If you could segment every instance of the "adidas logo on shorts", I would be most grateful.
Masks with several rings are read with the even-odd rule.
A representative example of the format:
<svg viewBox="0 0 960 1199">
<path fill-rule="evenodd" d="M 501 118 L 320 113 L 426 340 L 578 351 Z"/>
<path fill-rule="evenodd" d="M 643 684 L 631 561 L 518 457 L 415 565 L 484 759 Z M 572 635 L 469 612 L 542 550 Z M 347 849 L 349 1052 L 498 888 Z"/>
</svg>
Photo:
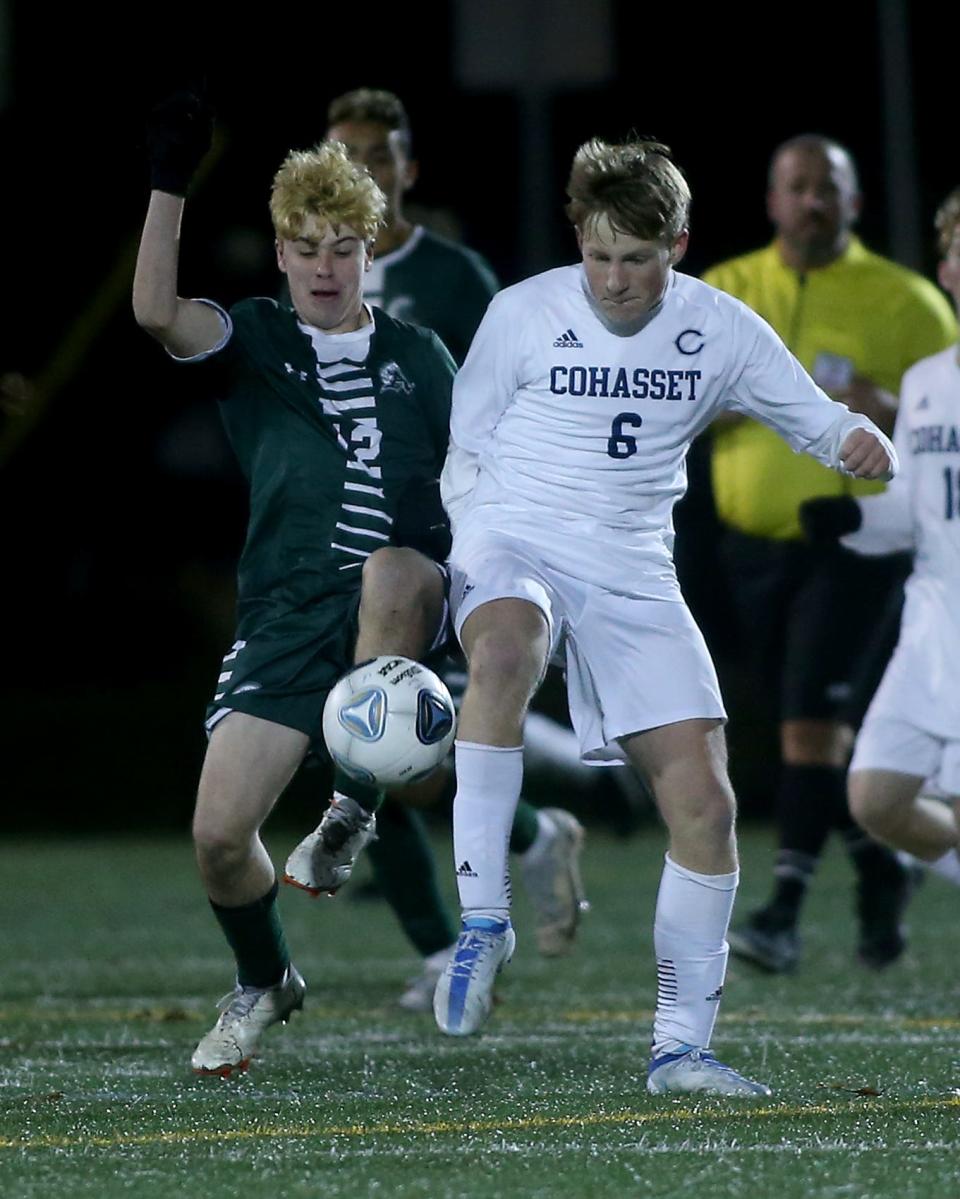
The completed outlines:
<svg viewBox="0 0 960 1199">
<path fill-rule="evenodd" d="M 469 877 L 474 878 L 478 877 L 477 873 L 472 869 L 468 860 L 464 860 L 458 868 L 456 873 L 460 877 Z"/>
</svg>

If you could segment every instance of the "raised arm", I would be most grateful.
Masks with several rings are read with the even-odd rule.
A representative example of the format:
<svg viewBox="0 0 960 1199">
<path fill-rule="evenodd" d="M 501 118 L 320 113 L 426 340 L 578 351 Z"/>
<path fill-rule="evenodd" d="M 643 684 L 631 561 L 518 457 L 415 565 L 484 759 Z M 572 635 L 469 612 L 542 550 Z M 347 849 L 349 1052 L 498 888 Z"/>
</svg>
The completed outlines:
<svg viewBox="0 0 960 1199">
<path fill-rule="evenodd" d="M 217 310 L 207 304 L 179 297 L 177 291 L 180 222 L 188 183 L 210 145 L 212 126 L 210 115 L 199 98 L 189 93 L 177 93 L 152 112 L 148 129 L 152 191 L 137 258 L 133 289 L 133 308 L 136 322 L 177 357 L 191 357 L 213 348 L 224 337 L 224 323 Z"/>
</svg>

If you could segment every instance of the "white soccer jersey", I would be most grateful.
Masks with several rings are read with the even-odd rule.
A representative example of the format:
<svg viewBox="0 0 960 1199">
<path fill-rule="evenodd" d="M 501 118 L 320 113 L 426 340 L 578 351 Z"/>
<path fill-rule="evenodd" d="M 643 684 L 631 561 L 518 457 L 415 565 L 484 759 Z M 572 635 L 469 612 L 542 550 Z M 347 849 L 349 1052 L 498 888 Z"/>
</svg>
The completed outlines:
<svg viewBox="0 0 960 1199">
<path fill-rule="evenodd" d="M 863 522 L 859 531 L 843 538 L 843 544 L 863 554 L 883 554 L 908 549 L 915 551 L 914 569 L 908 581 L 899 642 L 870 711 L 879 715 L 899 716 L 918 727 L 945 739 L 960 740 L 960 367 L 955 346 L 917 362 L 904 376 L 894 438 L 900 461 L 900 473 L 883 494 L 859 499 Z"/>
<path fill-rule="evenodd" d="M 754 417 L 780 432 L 794 449 L 839 469 L 839 449 L 852 428 L 874 426 L 832 400 L 818 388 L 768 325 L 741 302 L 691 277 L 672 272 L 661 308 L 640 331 L 624 337 L 609 330 L 592 308 L 582 265 L 551 270 L 504 290 L 493 299 L 454 385 L 450 449 L 442 480 L 443 496 L 455 528 L 453 561 L 473 536 L 492 529 L 534 544 L 539 557 L 554 568 L 611 590 L 645 598 L 680 599 L 672 562 L 672 508 L 686 487 L 685 455 L 692 439 L 726 408 Z"/>
</svg>

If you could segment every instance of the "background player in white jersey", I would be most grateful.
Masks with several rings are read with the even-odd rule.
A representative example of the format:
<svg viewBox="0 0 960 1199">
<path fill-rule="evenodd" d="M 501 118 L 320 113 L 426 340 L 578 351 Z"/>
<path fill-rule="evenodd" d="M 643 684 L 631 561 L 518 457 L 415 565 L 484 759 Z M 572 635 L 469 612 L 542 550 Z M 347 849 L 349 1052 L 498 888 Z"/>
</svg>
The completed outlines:
<svg viewBox="0 0 960 1199">
<path fill-rule="evenodd" d="M 648 141 L 612 146 L 595 139 L 577 151 L 567 191 L 583 263 L 540 274 L 500 293 L 489 308 L 455 384 L 450 447 L 441 487 L 454 527 L 451 601 L 470 672 L 459 725 L 454 833 L 455 863 L 464 918 L 456 955 L 437 986 L 434 1012 L 442 1031 L 461 1036 L 477 1030 L 488 1014 L 494 975 L 513 953 L 506 841 L 522 778 L 522 718 L 552 654 L 564 654 L 571 714 L 585 759 L 625 758 L 648 780 L 670 833 L 655 919 L 658 996 L 647 1088 L 652 1092 L 695 1091 L 762 1096 L 770 1091 L 718 1062 L 708 1050 L 727 964 L 725 937 L 738 879 L 733 793 L 726 772 L 723 705 L 709 653 L 680 593 L 672 561 L 672 509 L 685 487 L 685 454 L 693 437 L 724 408 L 749 413 L 780 431 L 794 447 L 855 476 L 886 477 L 894 470 L 895 451 L 869 420 L 826 398 L 766 324 L 740 302 L 673 269 L 688 245 L 689 189 L 665 147 Z"/>
<path fill-rule="evenodd" d="M 909 549 L 915 553 L 914 569 L 908 580 L 899 641 L 859 733 L 847 779 L 851 812 L 861 825 L 879 839 L 914 856 L 956 882 L 960 882 L 960 863 L 957 858 L 958 828 L 955 811 L 929 794 L 960 801 L 960 555 L 960 349 L 955 345 L 918 362 L 904 377 L 894 437 L 901 464 L 900 474 L 883 494 L 859 498 L 841 497 L 809 501 L 800 511 L 809 535 L 822 538 L 845 533 L 842 544 L 863 554 L 886 554 Z M 936 218 L 941 254 L 939 279 L 960 312 L 960 192 L 957 188 L 942 205 Z"/>
</svg>

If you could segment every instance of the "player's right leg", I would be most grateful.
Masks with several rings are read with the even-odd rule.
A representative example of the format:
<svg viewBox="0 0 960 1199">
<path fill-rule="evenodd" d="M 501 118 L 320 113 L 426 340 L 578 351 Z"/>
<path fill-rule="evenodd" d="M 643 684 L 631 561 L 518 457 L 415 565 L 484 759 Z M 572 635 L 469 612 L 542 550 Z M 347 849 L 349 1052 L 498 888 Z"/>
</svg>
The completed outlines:
<svg viewBox="0 0 960 1199">
<path fill-rule="evenodd" d="M 390 654 L 420 660 L 442 645 L 448 635 L 445 573 L 435 562 L 412 548 L 390 546 L 375 551 L 364 561 L 353 659 L 355 663 Z M 333 798 L 317 827 L 292 851 L 285 866 L 284 881 L 314 895 L 334 894 L 350 877 L 359 852 L 376 836 L 376 812 L 383 800 L 383 792 L 358 782 L 339 769 L 335 771 Z"/>
<path fill-rule="evenodd" d="M 218 722 L 211 735 L 200 780 L 193 829 L 197 861 L 214 913 L 236 958 L 236 987 L 221 1003 L 222 1011 L 214 1027 L 200 1040 L 192 1059 L 192 1069 L 201 1074 L 226 1075 L 245 1068 L 257 1051 L 263 1032 L 272 1024 L 285 1021 L 302 1006 L 305 984 L 290 960 L 277 909 L 277 884 L 273 866 L 260 838 L 259 829 L 305 755 L 310 739 L 300 731 L 234 710 Z"/>
<path fill-rule="evenodd" d="M 495 977 L 512 956 L 516 940 L 510 921 L 508 844 L 522 782 L 522 723 L 529 701 L 543 676 L 550 648 L 552 626 L 543 608 L 526 599 L 470 597 L 475 602 L 463 619 L 461 638 L 469 663 L 469 680 L 461 709 L 456 750 L 457 793 L 454 805 L 454 855 L 463 919 L 453 957 L 440 978 L 434 997 L 434 1012 L 440 1030 L 450 1035 L 468 1035 L 478 1030 L 489 1014 Z"/>
</svg>

